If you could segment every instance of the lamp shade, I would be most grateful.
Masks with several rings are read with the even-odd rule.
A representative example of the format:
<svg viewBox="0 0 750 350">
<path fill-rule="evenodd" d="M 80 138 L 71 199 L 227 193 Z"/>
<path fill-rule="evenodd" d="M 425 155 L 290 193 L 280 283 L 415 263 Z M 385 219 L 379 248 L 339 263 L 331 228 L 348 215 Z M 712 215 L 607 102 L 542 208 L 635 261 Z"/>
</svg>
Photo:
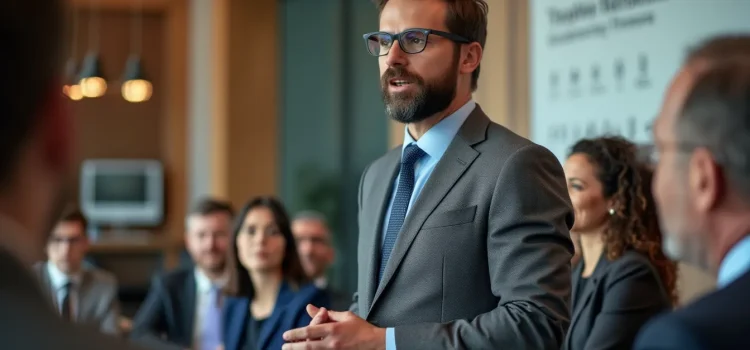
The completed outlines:
<svg viewBox="0 0 750 350">
<path fill-rule="evenodd" d="M 123 84 L 121 90 L 123 98 L 130 102 L 137 103 L 149 100 L 153 91 L 152 83 L 149 81 L 144 73 L 140 57 L 137 55 L 131 55 L 126 64 L 125 72 L 123 78 Z"/>
<path fill-rule="evenodd" d="M 91 98 L 99 97 L 105 94 L 107 87 L 107 83 L 102 73 L 101 64 L 97 53 L 91 52 L 84 59 L 81 71 L 79 75 L 81 90 L 83 96 Z"/>
</svg>

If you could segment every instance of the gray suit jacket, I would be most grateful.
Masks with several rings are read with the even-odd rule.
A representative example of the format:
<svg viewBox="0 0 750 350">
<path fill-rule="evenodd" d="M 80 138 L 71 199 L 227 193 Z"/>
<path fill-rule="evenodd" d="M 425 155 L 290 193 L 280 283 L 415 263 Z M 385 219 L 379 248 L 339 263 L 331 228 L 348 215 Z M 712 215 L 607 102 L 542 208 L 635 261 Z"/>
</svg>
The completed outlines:
<svg viewBox="0 0 750 350">
<path fill-rule="evenodd" d="M 359 192 L 358 290 L 351 310 L 378 327 L 394 327 L 398 349 L 560 349 L 569 323 L 570 275 L 573 246 L 568 233 L 573 221 L 572 209 L 562 168 L 551 152 L 491 122 L 478 105 L 465 122 L 432 173 L 408 214 L 386 267 L 381 284 L 377 282 L 383 218 L 399 168 L 401 148 L 396 148 L 370 165 L 362 176 Z"/>
<path fill-rule="evenodd" d="M 91 349 L 122 350 L 134 350 L 139 348 L 129 346 L 125 341 L 63 320 L 50 307 L 39 287 L 39 285 L 27 268 L 6 251 L 0 249 L 0 309 L 2 313 L 0 320 L 0 347 L 4 350 L 25 350 L 29 349 L 40 350 L 68 350 Z"/>
<path fill-rule="evenodd" d="M 88 268 L 83 271 L 81 283 L 78 292 L 76 322 L 90 326 L 103 332 L 114 335 L 119 335 L 119 321 L 120 311 L 117 281 L 114 275 L 102 270 L 93 268 Z M 56 297 L 52 293 L 50 278 L 46 268 L 46 263 L 36 263 L 33 269 L 45 292 L 47 297 L 53 305 L 57 305 Z"/>
</svg>

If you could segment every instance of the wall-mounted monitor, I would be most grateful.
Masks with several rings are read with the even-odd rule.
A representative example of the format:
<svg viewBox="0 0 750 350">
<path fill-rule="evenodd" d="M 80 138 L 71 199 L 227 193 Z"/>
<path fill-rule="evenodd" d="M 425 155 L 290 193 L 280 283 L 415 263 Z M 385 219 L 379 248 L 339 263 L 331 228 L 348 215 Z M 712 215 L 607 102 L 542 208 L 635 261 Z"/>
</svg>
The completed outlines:
<svg viewBox="0 0 750 350">
<path fill-rule="evenodd" d="M 140 227 L 151 227 L 161 225 L 164 215 L 164 174 L 161 162 L 147 159 L 91 159 L 83 162 L 80 177 L 80 207 L 91 223 L 97 226 Z"/>
</svg>

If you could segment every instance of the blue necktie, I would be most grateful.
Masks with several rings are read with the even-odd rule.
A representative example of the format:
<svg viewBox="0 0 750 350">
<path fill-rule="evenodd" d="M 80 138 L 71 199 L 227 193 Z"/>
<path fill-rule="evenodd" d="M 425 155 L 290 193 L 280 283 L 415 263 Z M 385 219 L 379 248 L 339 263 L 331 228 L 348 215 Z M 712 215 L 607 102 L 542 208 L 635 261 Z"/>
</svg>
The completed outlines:
<svg viewBox="0 0 750 350">
<path fill-rule="evenodd" d="M 397 191 L 394 198 L 384 241 L 381 252 L 381 256 L 378 281 L 382 279 L 386 266 L 398 236 L 401 230 L 408 208 L 414 188 L 415 176 L 415 164 L 425 153 L 414 142 L 405 148 L 402 156 L 399 179 L 397 187 Z"/>
<path fill-rule="evenodd" d="M 202 326 L 201 343 L 200 350 L 217 350 L 221 344 L 222 346 L 221 322 L 220 289 L 216 286 L 212 286 L 210 291 L 207 296 L 208 300 L 205 311 Z"/>
</svg>

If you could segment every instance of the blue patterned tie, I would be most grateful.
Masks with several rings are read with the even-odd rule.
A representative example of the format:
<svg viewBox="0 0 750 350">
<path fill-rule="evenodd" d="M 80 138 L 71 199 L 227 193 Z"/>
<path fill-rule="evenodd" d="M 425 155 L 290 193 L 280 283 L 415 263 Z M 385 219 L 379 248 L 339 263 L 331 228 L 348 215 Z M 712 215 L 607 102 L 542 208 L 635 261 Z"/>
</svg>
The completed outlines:
<svg viewBox="0 0 750 350">
<path fill-rule="evenodd" d="M 217 286 L 212 286 L 209 293 L 203 320 L 202 329 L 200 350 L 217 350 L 221 344 L 222 346 L 221 321 L 220 290 Z"/>
<path fill-rule="evenodd" d="M 386 233 L 381 252 L 381 256 L 378 281 L 382 279 L 386 266 L 398 236 L 401 230 L 408 208 L 414 188 L 415 178 L 415 164 L 425 153 L 414 142 L 405 148 L 402 156 L 399 179 L 396 194 L 392 206 Z"/>
</svg>

